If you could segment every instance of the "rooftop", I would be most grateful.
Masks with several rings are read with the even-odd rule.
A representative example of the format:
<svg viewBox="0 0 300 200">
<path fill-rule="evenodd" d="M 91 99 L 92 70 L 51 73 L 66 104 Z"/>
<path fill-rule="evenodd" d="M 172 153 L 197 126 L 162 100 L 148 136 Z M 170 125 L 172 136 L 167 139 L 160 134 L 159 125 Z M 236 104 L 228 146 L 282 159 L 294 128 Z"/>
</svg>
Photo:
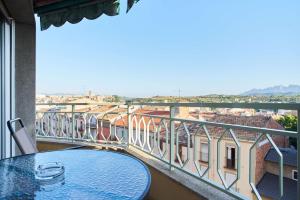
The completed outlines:
<svg viewBox="0 0 300 200">
<path fill-rule="evenodd" d="M 268 173 L 265 173 L 265 174 L 261 180 L 257 185 L 257 189 L 261 195 L 274 199 L 278 199 L 279 195 L 279 187 L 278 189 L 279 183 L 279 177 L 276 175 Z M 296 200 L 297 198 L 296 193 L 297 195 L 297 181 L 291 180 L 293 179 L 283 178 L 283 186 L 284 194 L 282 198 L 282 200 Z"/>
<path fill-rule="evenodd" d="M 285 165 L 294 166 L 292 167 L 297 167 L 297 151 L 295 149 L 289 148 L 279 148 L 281 153 L 282 153 L 283 159 L 283 164 Z M 278 163 L 279 161 L 279 157 L 275 149 L 273 148 L 271 148 L 268 152 L 265 157 L 265 161 L 268 161 Z"/>
</svg>

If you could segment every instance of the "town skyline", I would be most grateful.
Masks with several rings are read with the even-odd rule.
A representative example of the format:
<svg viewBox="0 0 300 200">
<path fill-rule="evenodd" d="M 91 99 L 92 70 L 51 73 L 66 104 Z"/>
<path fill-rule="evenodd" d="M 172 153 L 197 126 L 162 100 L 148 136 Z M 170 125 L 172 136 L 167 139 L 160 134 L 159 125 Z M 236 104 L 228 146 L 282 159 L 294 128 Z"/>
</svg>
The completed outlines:
<svg viewBox="0 0 300 200">
<path fill-rule="evenodd" d="M 284 85 L 280 85 L 264 88 L 254 88 L 250 90 L 244 92 L 240 94 L 213 94 L 195 95 L 191 95 L 187 96 L 181 95 L 182 91 L 180 88 L 178 91 L 178 95 L 160 95 L 158 94 L 153 96 L 135 97 L 131 97 L 132 98 L 146 98 L 158 96 L 164 97 L 162 96 L 179 97 L 195 97 L 200 96 L 198 97 L 204 96 L 202 97 L 209 96 L 213 96 L 215 95 L 220 96 L 224 95 L 225 96 L 260 96 L 264 97 L 277 96 L 293 97 L 300 96 L 300 85 L 291 85 L 293 84 L 285 86 Z M 60 96 L 88 96 L 92 95 L 103 96 L 121 96 L 117 94 L 104 94 L 98 93 L 95 91 L 89 90 L 77 93 L 64 92 L 58 93 L 37 93 L 37 95 L 41 95 Z M 121 97 L 126 97 L 131 98 L 129 97 L 131 96 L 123 96 Z"/>
</svg>

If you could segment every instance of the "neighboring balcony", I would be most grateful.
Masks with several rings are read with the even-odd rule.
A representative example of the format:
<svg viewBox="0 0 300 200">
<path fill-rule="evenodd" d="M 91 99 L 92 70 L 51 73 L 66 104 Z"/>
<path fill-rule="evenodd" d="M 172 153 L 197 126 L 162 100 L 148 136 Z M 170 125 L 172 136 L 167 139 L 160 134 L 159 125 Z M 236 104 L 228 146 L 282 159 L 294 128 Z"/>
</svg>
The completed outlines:
<svg viewBox="0 0 300 200">
<path fill-rule="evenodd" d="M 297 180 L 288 180 L 287 170 L 298 171 L 299 165 L 295 167 L 286 166 L 285 155 L 282 150 L 289 148 L 288 137 L 298 139 L 300 135 L 296 132 L 287 131 L 271 117 L 262 115 L 258 110 L 274 110 L 274 114 L 280 109 L 300 113 L 300 104 L 232 104 L 168 103 L 156 103 L 104 104 L 66 103 L 62 104 L 56 103 L 52 104 L 37 104 L 36 123 L 36 133 L 38 146 L 41 151 L 61 149 L 67 146 L 82 145 L 86 148 L 117 150 L 134 155 L 146 163 L 150 168 L 153 179 L 149 199 L 242 199 L 279 198 L 288 199 L 289 197 L 286 181 L 294 185 L 296 194 Z M 278 178 L 271 189 L 273 197 L 264 190 L 264 181 L 269 173 Z M 270 172 L 266 166 L 271 166 L 265 158 L 270 151 L 277 153 Z M 234 108 L 246 109 L 244 113 L 234 113 Z"/>
</svg>

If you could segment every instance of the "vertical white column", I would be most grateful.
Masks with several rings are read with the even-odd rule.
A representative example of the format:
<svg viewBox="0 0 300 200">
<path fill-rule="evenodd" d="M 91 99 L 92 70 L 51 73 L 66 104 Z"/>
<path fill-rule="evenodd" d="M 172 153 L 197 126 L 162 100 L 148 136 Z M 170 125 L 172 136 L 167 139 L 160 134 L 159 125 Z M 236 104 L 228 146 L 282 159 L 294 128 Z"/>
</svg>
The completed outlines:
<svg viewBox="0 0 300 200">
<path fill-rule="evenodd" d="M 300 167 L 300 108 L 298 108 L 297 113 L 297 120 L 298 118 L 297 125 L 297 133 L 298 131 L 297 138 L 297 167 L 298 173 L 299 175 Z M 297 187 L 297 196 L 298 198 L 296 199 L 300 199 L 300 181 L 299 176 L 298 174 Z"/>
<path fill-rule="evenodd" d="M 1 92 L 0 101 L 0 115 L 1 147 L 1 158 L 5 158 L 10 157 L 15 155 L 15 145 L 13 141 L 9 131 L 6 125 L 7 121 L 15 117 L 15 108 L 14 104 L 15 100 L 15 86 L 14 88 L 15 80 L 14 74 L 15 68 L 15 62 L 14 51 L 15 51 L 14 30 L 15 28 L 13 20 L 10 24 L 6 22 L 2 21 L 1 24 L 1 44 L 0 42 L 1 48 L 1 82 L 0 87 L 1 85 L 0 94 Z"/>
</svg>

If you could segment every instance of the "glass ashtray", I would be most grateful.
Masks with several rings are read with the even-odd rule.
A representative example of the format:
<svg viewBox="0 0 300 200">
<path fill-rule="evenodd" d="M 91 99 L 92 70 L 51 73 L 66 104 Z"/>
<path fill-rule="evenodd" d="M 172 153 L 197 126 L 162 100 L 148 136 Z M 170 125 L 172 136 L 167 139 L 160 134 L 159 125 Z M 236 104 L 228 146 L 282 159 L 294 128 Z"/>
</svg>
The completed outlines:
<svg viewBox="0 0 300 200">
<path fill-rule="evenodd" d="M 65 170 L 65 169 L 62 163 L 58 162 L 53 162 L 44 164 L 38 166 L 35 172 L 36 179 L 43 180 L 51 180 L 64 174 Z"/>
</svg>

